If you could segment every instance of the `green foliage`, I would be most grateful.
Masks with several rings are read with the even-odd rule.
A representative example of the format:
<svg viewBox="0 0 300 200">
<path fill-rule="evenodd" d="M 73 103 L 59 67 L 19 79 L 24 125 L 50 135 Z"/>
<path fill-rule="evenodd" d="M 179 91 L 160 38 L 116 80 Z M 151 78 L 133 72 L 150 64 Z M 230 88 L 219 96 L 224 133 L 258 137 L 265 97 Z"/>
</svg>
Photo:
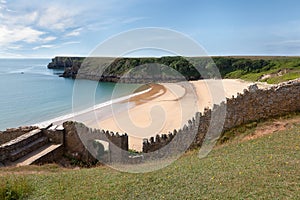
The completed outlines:
<svg viewBox="0 0 300 200">
<path fill-rule="evenodd" d="M 138 155 L 142 154 L 142 153 L 133 149 L 129 149 L 128 152 L 130 155 Z"/>
<path fill-rule="evenodd" d="M 253 135 L 255 131 L 258 126 L 263 127 L 267 127 L 275 121 L 279 121 L 288 119 L 292 119 L 298 116 L 299 117 L 300 116 L 300 112 L 291 112 L 291 113 L 280 116 L 270 118 L 266 119 L 262 119 L 254 121 L 232 128 L 231 129 L 224 132 L 223 132 L 218 140 L 217 144 L 222 144 L 227 143 L 232 141 L 236 141 L 238 142 L 244 137 L 249 135 Z"/>
<path fill-rule="evenodd" d="M 256 127 L 257 127 L 257 122 L 255 121 L 244 125 L 243 125 L 233 128 L 227 131 L 222 134 L 218 141 L 218 144 L 223 144 L 234 139 L 235 138 L 242 137 L 240 136 L 250 135 L 254 132 Z"/>
<path fill-rule="evenodd" d="M 97 164 L 97 160 L 90 162 L 85 162 L 79 159 L 66 155 L 63 156 L 70 162 L 70 164 L 74 167 L 92 167 L 96 165 Z"/>
<path fill-rule="evenodd" d="M 0 186 L 0 199 L 7 200 L 14 200 L 23 199 L 29 196 L 33 191 L 33 187 L 26 178 L 22 177 L 16 177 L 12 176 L 5 180 L 6 179 L 2 178 L 0 180 L 1 181 Z"/>
<path fill-rule="evenodd" d="M 257 60 L 241 58 L 231 58 L 231 62 L 226 67 L 226 72 L 221 70 L 225 68 L 220 68 L 221 65 L 218 66 L 221 72 L 225 78 L 238 78 L 250 81 L 259 81 L 262 76 L 266 74 L 270 74 L 271 78 L 263 80 L 269 83 L 273 83 L 273 84 L 289 80 L 295 79 L 300 77 L 299 71 L 300 69 L 300 58 L 296 57 L 272 57 L 270 58 L 266 58 Z M 286 73 L 282 75 L 283 74 L 277 75 L 281 71 L 286 71 Z M 216 58 L 217 61 L 220 58 Z M 220 59 L 224 61 L 224 58 Z"/>
<path fill-rule="evenodd" d="M 226 74 L 225 78 L 230 78 L 237 79 L 243 76 L 245 72 L 242 70 L 238 70 L 231 72 L 227 74 Z"/>
<path fill-rule="evenodd" d="M 300 71 L 298 72 L 292 72 L 285 74 L 281 76 L 278 76 L 270 78 L 267 81 L 267 83 L 271 84 L 275 84 L 286 81 L 292 80 L 298 78 L 300 78 Z"/>
<path fill-rule="evenodd" d="M 221 75 L 222 78 L 237 78 L 252 81 L 259 81 L 262 76 L 266 74 L 272 74 L 272 77 L 277 76 L 276 73 L 282 70 L 287 70 L 287 74 L 293 74 L 291 75 L 287 75 L 281 78 L 275 78 L 275 80 L 263 80 L 271 83 L 275 83 L 300 77 L 295 72 L 300 71 L 300 57 L 211 57 L 197 57 L 165 56 L 167 57 L 153 58 L 91 58 L 86 60 L 84 67 L 81 71 L 82 74 L 95 75 L 101 75 L 111 77 L 120 77 L 129 72 L 136 77 L 145 77 L 157 74 L 167 77 L 179 75 L 187 80 L 193 80 L 213 78 L 217 78 Z M 80 66 L 80 62 L 84 62 L 84 58 L 70 58 L 64 57 L 60 59 L 66 64 L 70 64 L 72 59 L 74 64 L 73 70 L 71 74 L 76 74 Z M 104 72 L 101 71 L 105 68 Z"/>
</svg>

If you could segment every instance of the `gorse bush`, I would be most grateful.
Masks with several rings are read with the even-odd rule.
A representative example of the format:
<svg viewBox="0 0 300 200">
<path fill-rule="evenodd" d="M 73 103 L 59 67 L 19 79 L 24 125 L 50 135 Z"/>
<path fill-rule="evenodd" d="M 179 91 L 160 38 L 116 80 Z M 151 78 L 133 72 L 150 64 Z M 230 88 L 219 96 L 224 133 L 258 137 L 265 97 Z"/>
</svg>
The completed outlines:
<svg viewBox="0 0 300 200">
<path fill-rule="evenodd" d="M 27 197 L 33 192 L 33 188 L 29 181 L 26 178 L 22 177 L 15 178 L 17 177 L 15 177 L 11 177 L 8 179 L 1 178 L 0 181 L 0 199 L 3 200 L 16 200 L 23 199 Z"/>
</svg>

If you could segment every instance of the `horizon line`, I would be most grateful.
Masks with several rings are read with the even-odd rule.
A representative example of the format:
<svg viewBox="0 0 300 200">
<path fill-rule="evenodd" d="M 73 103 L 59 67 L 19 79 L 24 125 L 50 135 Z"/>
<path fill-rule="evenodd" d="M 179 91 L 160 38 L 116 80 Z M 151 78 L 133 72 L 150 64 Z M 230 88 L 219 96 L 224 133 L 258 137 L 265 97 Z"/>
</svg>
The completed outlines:
<svg viewBox="0 0 300 200">
<path fill-rule="evenodd" d="M 157 56 L 153 55 L 133 56 L 96 56 L 76 55 L 60 55 L 45 57 L 47 56 L 39 57 L 0 57 L 0 59 L 51 59 L 57 57 L 80 57 L 84 58 L 91 57 L 96 57 L 115 58 L 152 58 L 171 57 L 180 57 L 178 56 L 187 57 L 300 57 L 300 53 L 299 55 L 277 54 L 232 54 L 225 54 L 221 55 L 215 54 L 211 54 L 213 55 L 203 55 L 199 56 L 193 55 L 189 56 L 175 55 L 163 55 Z"/>
</svg>

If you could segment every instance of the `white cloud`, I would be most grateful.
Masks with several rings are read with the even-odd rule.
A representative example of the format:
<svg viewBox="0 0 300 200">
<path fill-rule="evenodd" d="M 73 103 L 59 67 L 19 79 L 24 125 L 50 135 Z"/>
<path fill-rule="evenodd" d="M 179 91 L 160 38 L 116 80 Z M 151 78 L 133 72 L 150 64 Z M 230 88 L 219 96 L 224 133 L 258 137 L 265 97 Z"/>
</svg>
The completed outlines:
<svg viewBox="0 0 300 200">
<path fill-rule="evenodd" d="M 113 26 L 131 23 L 141 19 L 142 18 L 128 18 L 119 16 L 120 12 L 132 3 L 127 2 L 125 3 L 118 0 L 106 1 L 90 1 L 87 3 L 82 4 L 77 1 L 68 0 L 64 1 L 55 0 L 46 2 L 37 0 L 32 0 L 31 4 L 22 0 L 10 1 L 4 0 L 0 0 L 0 49 L 3 51 L 18 53 L 23 52 L 28 55 L 31 54 L 29 50 L 35 49 L 33 50 L 51 48 L 51 53 L 56 52 L 52 49 L 63 48 L 67 49 L 69 45 L 81 43 L 77 41 L 67 41 L 70 39 L 77 36 L 82 36 L 82 39 L 93 39 L 91 38 L 85 38 L 83 33 L 94 31 L 98 31 L 110 28 Z"/>
<path fill-rule="evenodd" d="M 30 28 L 32 27 L 17 26 L 19 27 L 12 27 L 12 28 L 5 25 L 0 25 L 0 45 L 2 46 L 6 46 L 12 43 L 19 42 L 33 43 L 38 41 L 42 38 L 39 38 L 45 33 L 40 31 Z"/>
<path fill-rule="evenodd" d="M 80 33 L 82 29 L 83 28 L 80 28 L 76 29 L 70 32 L 65 35 L 67 37 L 76 36 L 80 35 Z"/>
<path fill-rule="evenodd" d="M 53 48 L 56 46 L 54 45 L 39 45 L 41 46 L 37 46 L 32 48 L 33 50 L 37 50 L 43 48 Z"/>
<path fill-rule="evenodd" d="M 11 46 L 7 47 L 7 49 L 16 50 L 20 50 L 22 47 L 22 45 L 9 45 Z"/>
<path fill-rule="evenodd" d="M 0 15 L 0 19 L 3 20 L 2 24 L 5 24 L 10 26 L 23 25 L 30 25 L 34 23 L 37 19 L 38 17 L 38 12 L 36 11 L 27 13 L 17 14 L 13 11 L 9 9 L 6 9 L 7 13 L 3 12 L 4 13 Z"/>
<path fill-rule="evenodd" d="M 63 31 L 68 28 L 73 26 L 74 24 L 74 17 L 76 14 L 76 12 L 75 11 L 71 11 L 72 9 L 56 6 L 51 6 L 42 12 L 40 16 L 38 21 L 38 25 L 44 28 L 56 30 Z"/>
<path fill-rule="evenodd" d="M 43 38 L 42 41 L 46 43 L 47 42 L 49 42 L 57 39 L 57 38 L 53 36 L 48 36 L 50 37 Z"/>
<path fill-rule="evenodd" d="M 81 43 L 78 41 L 68 41 L 70 42 L 66 42 L 61 45 L 64 45 L 77 44 Z"/>
<path fill-rule="evenodd" d="M 44 48 L 59 48 L 66 45 L 77 44 L 81 43 L 78 41 L 68 41 L 70 42 L 65 42 L 59 45 L 49 44 L 42 45 L 31 48 L 34 50 L 36 50 Z"/>
</svg>

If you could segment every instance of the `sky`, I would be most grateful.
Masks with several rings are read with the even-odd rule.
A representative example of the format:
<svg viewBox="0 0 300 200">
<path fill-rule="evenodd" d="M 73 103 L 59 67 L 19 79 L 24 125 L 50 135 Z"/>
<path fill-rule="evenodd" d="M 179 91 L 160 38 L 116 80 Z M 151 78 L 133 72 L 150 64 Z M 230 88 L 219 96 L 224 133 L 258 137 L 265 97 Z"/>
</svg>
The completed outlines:
<svg viewBox="0 0 300 200">
<path fill-rule="evenodd" d="M 181 33 L 191 38 L 201 45 L 209 55 L 300 55 L 300 1 L 296 0 L 196 0 L 175 1 L 167 0 L 98 0 L 87 0 L 83 1 L 75 0 L 53 0 L 49 1 L 39 0 L 0 0 L 0 57 L 4 58 L 31 57 L 41 57 L 50 58 L 56 56 L 87 56 L 100 44 L 109 38 L 122 32 L 134 29 L 148 27 L 154 27 L 170 29 Z"/>
</svg>

